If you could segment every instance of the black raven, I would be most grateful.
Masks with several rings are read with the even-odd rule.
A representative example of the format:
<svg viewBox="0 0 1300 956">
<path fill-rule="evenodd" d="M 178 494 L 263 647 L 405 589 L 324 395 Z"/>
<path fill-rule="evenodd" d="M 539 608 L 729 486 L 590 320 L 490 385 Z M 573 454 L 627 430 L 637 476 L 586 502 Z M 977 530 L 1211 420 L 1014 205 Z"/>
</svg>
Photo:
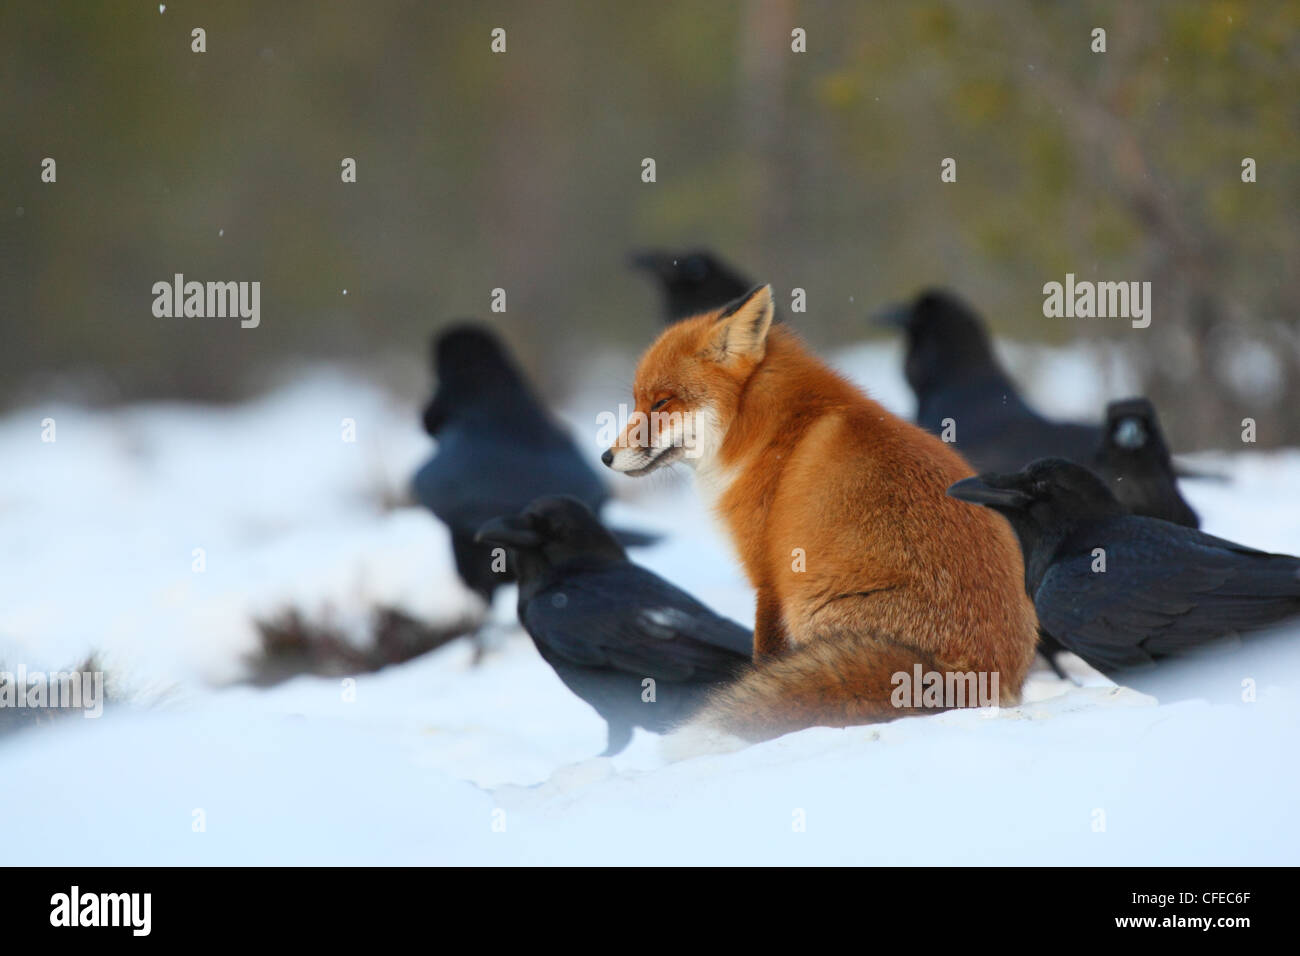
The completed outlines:
<svg viewBox="0 0 1300 956">
<path fill-rule="evenodd" d="M 1017 534 L 1024 554 L 1027 591 L 1034 601 L 1041 628 L 1054 640 L 1105 672 L 1137 666 L 1224 636 L 1257 630 L 1300 613 L 1300 558 L 1263 552 L 1163 520 L 1130 514 L 1101 479 L 1084 467 L 1061 459 L 1044 459 L 1012 474 L 986 474 L 955 483 L 947 493 L 958 499 L 990 507 L 1007 517 Z"/>
<path fill-rule="evenodd" d="M 689 251 L 677 253 L 660 250 L 648 250 L 631 256 L 631 265 L 644 270 L 656 279 L 664 299 L 664 319 L 668 324 L 726 305 L 751 289 L 757 284 L 707 251 Z"/>
<path fill-rule="evenodd" d="M 1199 518 L 1178 490 L 1175 468 L 1153 405 L 1146 398 L 1134 398 L 1110 403 L 1107 407 L 1103 441 L 1090 463 L 1093 471 L 1106 480 L 1115 495 L 1132 513 L 1162 519 L 1193 528 L 1199 528 Z"/>
<path fill-rule="evenodd" d="M 992 343 L 982 320 L 960 300 L 945 291 L 927 290 L 906 306 L 888 308 L 877 315 L 878 322 L 903 329 L 906 335 L 905 376 L 917 399 L 916 423 L 940 437 L 951 420 L 954 446 L 977 471 L 1013 471 L 1039 457 L 1060 457 L 1083 463 L 1090 462 L 1104 437 L 1102 429 L 1094 425 L 1050 421 L 1028 406 L 994 354 Z"/>
<path fill-rule="evenodd" d="M 495 588 L 514 579 L 513 569 L 494 560 L 492 548 L 474 542 L 474 535 L 485 522 L 501 514 L 518 512 L 536 497 L 546 494 L 570 494 L 598 511 L 609 497 L 605 486 L 563 428 L 553 421 L 500 341 L 486 326 L 462 323 L 433 338 L 433 361 L 438 387 L 423 413 L 424 428 L 438 443 L 435 453 L 416 473 L 412 482 L 415 497 L 449 527 L 457 570 L 464 583 L 490 604 Z M 620 531 L 627 544 L 649 544 L 655 537 Z"/>
<path fill-rule="evenodd" d="M 540 653 L 571 691 L 589 703 L 608 723 L 608 744 L 603 756 L 618 753 L 629 743 L 635 725 L 662 734 L 690 716 L 704 701 L 712 687 L 733 678 L 752 658 L 752 634 L 747 629 L 718 615 L 691 596 L 651 572 L 630 562 L 621 546 L 582 502 L 565 495 L 539 498 L 519 514 L 498 518 L 484 525 L 475 539 L 484 547 L 501 546 L 511 551 L 519 578 L 518 616 Z"/>
</svg>

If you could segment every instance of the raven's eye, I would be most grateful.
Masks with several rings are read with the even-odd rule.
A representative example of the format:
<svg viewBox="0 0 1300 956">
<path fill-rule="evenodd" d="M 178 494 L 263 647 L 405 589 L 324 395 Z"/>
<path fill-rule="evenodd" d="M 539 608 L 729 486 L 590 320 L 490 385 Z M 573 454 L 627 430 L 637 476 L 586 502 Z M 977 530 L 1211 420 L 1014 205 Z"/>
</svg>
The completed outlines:
<svg viewBox="0 0 1300 956">
<path fill-rule="evenodd" d="M 651 406 L 651 411 L 657 411 L 665 405 L 671 400 L 671 395 L 660 399 Z"/>
</svg>

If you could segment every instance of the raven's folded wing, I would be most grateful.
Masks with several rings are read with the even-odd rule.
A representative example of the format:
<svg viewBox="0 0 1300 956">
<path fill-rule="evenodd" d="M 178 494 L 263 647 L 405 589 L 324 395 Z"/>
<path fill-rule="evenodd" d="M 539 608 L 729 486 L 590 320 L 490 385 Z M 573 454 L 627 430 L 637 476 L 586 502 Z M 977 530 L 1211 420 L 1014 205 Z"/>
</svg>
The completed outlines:
<svg viewBox="0 0 1300 956">
<path fill-rule="evenodd" d="M 1106 570 L 1094 572 L 1091 552 L 1081 552 L 1052 564 L 1034 596 L 1041 626 L 1061 643 L 1097 667 L 1116 669 L 1140 665 L 1221 637 L 1257 630 L 1300 612 L 1300 558 L 1261 552 L 1188 530 L 1185 535 L 1153 535 L 1097 542 L 1105 551 Z"/>
<path fill-rule="evenodd" d="M 523 610 L 523 622 L 530 635 L 549 653 L 573 665 L 613 669 L 643 677 L 686 682 L 726 681 L 752 656 L 752 634 L 745 628 L 716 614 L 684 592 L 646 570 L 628 563 L 571 576 L 533 597 Z"/>
</svg>

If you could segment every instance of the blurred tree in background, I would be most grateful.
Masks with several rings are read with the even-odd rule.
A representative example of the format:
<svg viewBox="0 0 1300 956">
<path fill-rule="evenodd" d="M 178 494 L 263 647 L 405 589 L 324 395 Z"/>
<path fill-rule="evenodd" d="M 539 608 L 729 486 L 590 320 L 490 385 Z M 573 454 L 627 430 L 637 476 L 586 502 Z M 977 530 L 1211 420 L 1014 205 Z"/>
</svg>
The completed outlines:
<svg viewBox="0 0 1300 956">
<path fill-rule="evenodd" d="M 864 317 L 874 306 L 936 283 L 953 288 L 984 312 L 1001 335 L 1057 342 L 1083 337 L 1115 340 L 1136 363 L 1179 448 L 1234 444 L 1243 416 L 1259 420 L 1261 444 L 1300 443 L 1300 329 L 1295 312 L 1300 254 L 1300 3 L 1292 2 L 797 2 L 321 3 L 56 3 L 6 5 L 0 16 L 3 200 L 0 204 L 0 377 L 5 402 L 77 390 L 98 400 L 163 396 L 226 400 L 246 393 L 288 362 L 423 351 L 431 329 L 462 316 L 481 316 L 499 325 L 552 392 L 599 345 L 642 347 L 658 326 L 655 295 L 624 263 L 631 247 L 710 245 L 787 296 L 794 285 L 808 289 L 809 312 L 791 318 L 818 347 L 872 335 Z M 1044 319 L 1042 285 L 1071 273 L 1088 280 L 1151 280 L 1155 289 L 1152 327 L 1137 331 L 1120 319 Z M 198 280 L 261 280 L 262 327 L 243 331 L 234 320 L 153 318 L 151 285 L 179 272 Z M 489 314 L 490 291 L 507 289 L 508 312 Z M 939 182 L 942 158 L 957 159 L 957 183 Z M 340 182 L 342 158 L 357 159 L 358 183 Z M 57 184 L 39 181 L 45 156 L 58 160 Z M 191 53 L 191 28 L 207 30 L 207 53 Z M 492 28 L 507 30 L 507 53 L 489 50 Z M 1258 162 L 1258 183 L 1241 182 L 1242 158 Z M 657 183 L 641 182 L 642 158 L 656 159 Z M 790 52 L 794 27 L 807 31 L 807 53 Z M 1091 52 L 1093 28 L 1106 29 L 1107 52 Z"/>
</svg>

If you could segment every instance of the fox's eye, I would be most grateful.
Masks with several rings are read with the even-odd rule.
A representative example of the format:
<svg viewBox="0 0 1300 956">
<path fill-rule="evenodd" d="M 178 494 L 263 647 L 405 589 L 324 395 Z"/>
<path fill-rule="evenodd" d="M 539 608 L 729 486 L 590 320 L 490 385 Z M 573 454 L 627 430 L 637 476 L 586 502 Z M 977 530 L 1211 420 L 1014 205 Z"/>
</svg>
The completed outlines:
<svg viewBox="0 0 1300 956">
<path fill-rule="evenodd" d="M 651 406 L 651 411 L 657 411 L 665 405 L 671 400 L 671 396 L 660 399 Z"/>
</svg>

